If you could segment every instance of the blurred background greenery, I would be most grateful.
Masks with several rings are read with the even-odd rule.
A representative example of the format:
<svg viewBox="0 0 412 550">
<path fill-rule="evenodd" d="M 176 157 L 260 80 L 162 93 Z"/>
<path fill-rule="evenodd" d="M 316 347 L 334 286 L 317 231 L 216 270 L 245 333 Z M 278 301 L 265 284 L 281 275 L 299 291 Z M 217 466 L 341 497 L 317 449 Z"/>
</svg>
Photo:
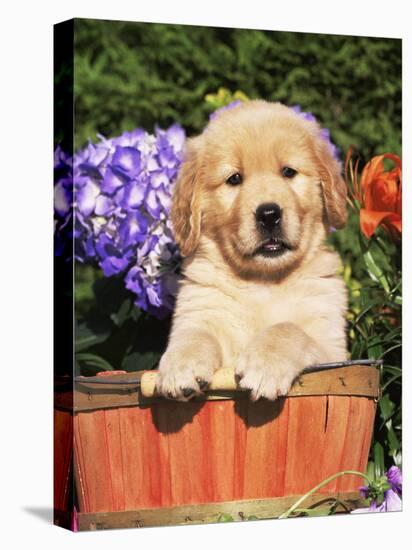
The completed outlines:
<svg viewBox="0 0 412 550">
<path fill-rule="evenodd" d="M 97 134 L 112 137 L 141 126 L 151 133 L 156 125 L 164 127 L 178 121 L 189 135 L 200 133 L 214 106 L 204 98 L 223 87 L 233 92 L 240 90 L 249 97 L 283 102 L 288 105 L 300 104 L 302 110 L 312 112 L 323 127 L 330 129 L 332 141 L 339 147 L 343 161 L 350 144 L 361 154 L 361 166 L 374 155 L 386 152 L 401 154 L 401 40 L 392 39 L 172 25 L 75 19 L 74 80 L 75 104 L 75 150 L 83 147 L 89 140 L 97 141 Z M 343 262 L 343 276 L 349 289 L 348 337 L 350 352 L 354 358 L 384 359 L 386 365 L 382 370 L 383 396 L 375 429 L 370 466 L 377 476 L 394 461 L 399 465 L 401 460 L 401 255 L 400 248 L 387 241 L 382 250 L 373 242 L 379 269 L 386 273 L 391 287 L 390 292 L 381 288 L 366 262 L 360 234 L 358 212 L 351 212 L 347 228 L 330 235 L 329 242 L 341 255 Z M 76 270 L 76 369 L 78 373 L 93 374 L 100 370 L 120 368 L 130 371 L 155 367 L 166 345 L 171 320 L 158 321 L 133 306 L 132 297 L 117 278 L 105 279 L 96 267 L 77 265 Z M 62 71 L 55 76 L 63 88 L 68 90 L 66 73 Z M 380 229 L 379 238 L 385 240 L 385 236 Z"/>
<path fill-rule="evenodd" d="M 201 131 L 208 119 L 209 110 L 203 99 L 206 94 L 215 92 L 219 87 L 242 91 L 249 97 L 283 102 L 289 105 L 298 104 L 315 115 L 324 127 L 329 128 L 334 142 L 345 152 L 351 143 L 367 157 L 387 150 L 400 154 L 401 106 L 401 40 L 392 39 L 284 32 L 75 19 L 75 84 L 76 148 L 85 145 L 88 139 L 95 140 L 98 132 L 106 136 L 114 136 L 138 126 L 152 132 L 155 123 L 163 127 L 177 121 L 185 127 L 189 135 Z"/>
</svg>

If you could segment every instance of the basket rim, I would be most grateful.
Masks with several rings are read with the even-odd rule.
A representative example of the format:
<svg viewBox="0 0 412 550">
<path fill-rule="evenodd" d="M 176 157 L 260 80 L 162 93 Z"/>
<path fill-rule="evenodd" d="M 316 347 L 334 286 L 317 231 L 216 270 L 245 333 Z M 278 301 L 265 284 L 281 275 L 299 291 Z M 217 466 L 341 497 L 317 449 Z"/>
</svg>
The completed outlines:
<svg viewBox="0 0 412 550">
<path fill-rule="evenodd" d="M 56 388 L 55 397 L 55 408 L 63 410 L 68 410 L 74 413 L 102 409 L 143 406 L 149 406 L 155 403 L 172 403 L 184 406 L 185 402 L 171 401 L 160 396 L 144 397 L 140 389 L 140 379 L 145 371 L 125 373 L 119 373 L 111 375 L 87 377 L 77 377 L 62 387 Z M 378 401 L 380 397 L 380 366 L 383 361 L 355 360 L 342 362 L 314 365 L 306 369 L 297 377 L 288 394 L 280 399 L 314 396 L 341 396 L 370 398 Z M 238 389 L 234 390 L 220 390 L 216 389 L 207 391 L 201 396 L 196 397 L 188 403 L 234 399 L 250 399 L 247 391 Z M 275 403 L 268 401 L 269 405 Z"/>
</svg>

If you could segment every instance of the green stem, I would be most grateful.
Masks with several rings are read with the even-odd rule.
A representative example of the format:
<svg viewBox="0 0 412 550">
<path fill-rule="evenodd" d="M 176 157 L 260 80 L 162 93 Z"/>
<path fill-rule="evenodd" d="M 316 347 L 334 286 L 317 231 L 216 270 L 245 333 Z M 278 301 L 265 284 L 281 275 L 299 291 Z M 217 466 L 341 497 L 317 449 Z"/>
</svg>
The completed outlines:
<svg viewBox="0 0 412 550">
<path fill-rule="evenodd" d="M 278 519 L 284 519 L 289 517 L 300 505 L 303 501 L 315 493 L 321 488 L 330 482 L 337 478 L 348 474 L 362 476 L 367 482 L 369 486 L 370 481 L 367 475 L 358 471 L 350 470 L 344 470 L 346 471 L 339 472 L 327 478 L 317 485 L 304 495 L 297 500 L 287 511 L 280 515 Z"/>
</svg>

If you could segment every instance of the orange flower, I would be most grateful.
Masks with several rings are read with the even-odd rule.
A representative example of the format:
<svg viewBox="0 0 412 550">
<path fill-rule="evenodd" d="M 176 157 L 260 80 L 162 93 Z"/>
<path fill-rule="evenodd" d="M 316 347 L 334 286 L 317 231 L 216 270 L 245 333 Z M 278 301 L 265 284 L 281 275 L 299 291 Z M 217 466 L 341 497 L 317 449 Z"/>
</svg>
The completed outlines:
<svg viewBox="0 0 412 550">
<path fill-rule="evenodd" d="M 353 188 L 352 197 L 358 200 L 360 204 L 360 226 L 363 233 L 367 238 L 371 237 L 380 224 L 387 231 L 395 241 L 401 239 L 402 229 L 402 176 L 401 159 L 396 155 L 388 153 L 372 158 L 363 169 L 359 184 L 357 180 L 357 162 L 355 166 L 355 175 L 351 169 L 353 180 Z M 392 170 L 384 171 L 384 158 L 392 160 L 395 166 Z M 351 154 L 351 149 L 348 154 L 347 164 Z"/>
</svg>

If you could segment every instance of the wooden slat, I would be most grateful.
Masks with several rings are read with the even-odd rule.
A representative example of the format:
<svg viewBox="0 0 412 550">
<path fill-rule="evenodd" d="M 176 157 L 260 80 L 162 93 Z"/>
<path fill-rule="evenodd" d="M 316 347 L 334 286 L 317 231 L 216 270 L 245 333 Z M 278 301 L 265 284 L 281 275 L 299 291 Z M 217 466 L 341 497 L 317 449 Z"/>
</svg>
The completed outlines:
<svg viewBox="0 0 412 550">
<path fill-rule="evenodd" d="M 170 415 L 170 410 L 167 405 L 173 406 L 173 403 L 165 404 L 158 404 L 154 403 L 151 408 L 154 420 L 154 425 L 156 429 L 157 435 L 152 441 L 153 446 L 157 444 L 159 461 L 158 459 L 157 470 L 153 473 L 159 477 L 161 490 L 160 501 L 160 506 L 172 506 L 172 500 L 170 466 L 169 432 L 168 423 L 168 419 Z"/>
<path fill-rule="evenodd" d="M 209 429 L 205 435 L 210 457 L 210 483 L 213 492 L 211 496 L 212 502 L 220 502 L 234 499 L 234 486 L 236 482 L 234 465 L 237 442 L 236 437 L 236 416 L 234 411 L 235 403 L 231 400 L 215 402 L 210 410 Z"/>
<path fill-rule="evenodd" d="M 120 511 L 125 510 L 125 490 L 123 465 L 122 450 L 125 443 L 122 437 L 120 425 L 120 411 L 115 409 L 109 409 L 104 411 L 105 431 L 110 472 L 112 497 L 113 497 L 113 511 Z"/>
<path fill-rule="evenodd" d="M 80 475 L 82 479 L 81 483 L 80 500 L 82 510 L 95 512 L 113 510 L 113 499 L 111 474 L 107 443 L 105 434 L 106 428 L 105 423 L 104 410 L 75 415 L 74 424 L 76 459 L 81 469 Z"/>
<path fill-rule="evenodd" d="M 327 408 L 324 427 L 325 431 L 324 439 L 323 452 L 319 457 L 320 469 L 324 479 L 339 472 L 340 468 L 341 458 L 344 451 L 345 438 L 350 406 L 350 397 L 346 396 L 327 396 Z M 319 492 L 326 493 L 337 491 L 338 480 L 334 480 L 323 487 Z"/>
<path fill-rule="evenodd" d="M 69 504 L 69 494 L 70 488 L 69 486 L 70 472 L 73 454 L 73 416 L 68 412 L 54 410 L 54 508 L 63 511 L 68 510 Z"/>
<path fill-rule="evenodd" d="M 359 471 L 366 472 L 368 463 L 369 453 L 371 446 L 374 428 L 374 424 L 377 406 L 377 402 L 373 400 L 367 400 L 366 411 L 364 419 L 364 424 L 365 430 L 362 445 L 361 456 L 361 460 L 359 466 Z"/>
<path fill-rule="evenodd" d="M 204 433 L 208 431 L 209 413 L 207 409 L 203 410 L 203 403 L 188 403 L 166 402 L 157 409 L 158 428 L 167 434 L 168 451 L 167 451 L 170 482 L 170 498 L 172 505 L 191 502 L 198 503 L 212 500 L 212 487 L 208 477 L 210 470 L 210 455 L 208 451 L 209 441 L 204 437 Z"/>
<path fill-rule="evenodd" d="M 158 474 L 160 461 L 157 430 L 154 424 L 152 412 L 149 408 L 135 408 L 123 410 L 120 423 L 122 438 L 125 442 L 122 448 L 123 458 L 123 471 L 125 490 L 125 509 L 159 506 L 162 504 L 162 494 L 161 479 Z"/>
<path fill-rule="evenodd" d="M 309 373 L 301 375 L 289 391 L 288 396 L 293 397 L 323 395 L 346 395 L 372 397 L 377 399 L 379 395 L 379 370 L 373 366 L 350 366 L 337 369 L 323 370 L 319 372 Z M 162 397 L 146 398 L 142 397 L 137 386 L 100 385 L 89 383 L 85 377 L 84 382 L 76 383 L 76 390 L 74 394 L 74 412 L 109 408 L 128 407 L 140 405 L 149 405 L 154 402 L 164 402 Z M 246 393 L 242 391 L 216 391 L 207 392 L 196 400 L 214 400 L 235 399 Z M 73 393 L 62 393 L 56 395 L 56 404 L 63 409 L 67 406 L 71 411 Z M 119 381 L 130 379 L 139 379 L 142 373 L 129 373 L 104 377 Z"/>
<path fill-rule="evenodd" d="M 370 428 L 368 420 L 370 419 L 370 408 L 374 409 L 374 403 L 358 397 L 351 397 L 349 412 L 343 450 L 340 465 L 340 471 L 346 470 L 350 469 L 365 472 L 367 460 L 367 451 L 365 454 L 365 440 L 370 441 Z M 360 476 L 351 475 L 347 475 L 339 479 L 337 486 L 338 490 L 346 491 L 347 490 L 354 490 L 365 484 Z"/>
<path fill-rule="evenodd" d="M 90 503 L 88 498 L 87 475 L 83 450 L 82 438 L 83 436 L 80 430 L 80 421 L 75 414 L 73 425 L 74 458 L 74 474 L 77 497 L 79 504 L 79 509 L 83 512 L 90 512 L 91 510 Z M 84 415 L 82 412 L 82 418 Z"/>
<path fill-rule="evenodd" d="M 233 498 L 237 500 L 244 499 L 245 489 L 244 479 L 247 438 L 248 415 L 249 405 L 248 400 L 243 395 L 243 398 L 236 400 L 234 409 L 235 417 L 235 441 L 234 472 Z M 211 403 L 210 406 L 214 406 Z"/>
<path fill-rule="evenodd" d="M 244 470 L 244 487 L 243 498 L 263 498 L 271 496 L 279 496 L 283 495 L 287 441 L 287 435 L 288 415 L 283 410 L 285 399 L 279 399 L 272 407 L 268 407 L 267 401 L 248 402 L 247 433 Z"/>
<path fill-rule="evenodd" d="M 324 477 L 319 461 L 323 451 L 325 439 L 324 425 L 326 413 L 326 396 L 321 397 L 305 397 L 290 400 L 289 407 L 289 415 L 285 485 L 285 495 L 292 494 L 304 493 L 321 482 Z"/>
<path fill-rule="evenodd" d="M 100 513 L 78 513 L 79 527 L 80 531 L 96 530 L 118 528 L 128 528 L 156 526 L 198 524 L 216 522 L 221 514 L 230 514 L 235 521 L 242 521 L 253 515 L 260 519 L 277 518 L 299 499 L 300 495 L 274 498 L 235 501 L 212 504 L 195 505 L 156 509 L 136 510 L 122 512 Z M 325 510 L 337 497 L 351 509 L 357 508 L 362 505 L 358 492 L 349 492 L 345 493 L 335 493 L 328 496 L 316 494 L 303 501 L 306 508 L 315 507 L 320 510 Z M 343 507 L 338 507 L 337 511 L 347 511 Z"/>
</svg>

